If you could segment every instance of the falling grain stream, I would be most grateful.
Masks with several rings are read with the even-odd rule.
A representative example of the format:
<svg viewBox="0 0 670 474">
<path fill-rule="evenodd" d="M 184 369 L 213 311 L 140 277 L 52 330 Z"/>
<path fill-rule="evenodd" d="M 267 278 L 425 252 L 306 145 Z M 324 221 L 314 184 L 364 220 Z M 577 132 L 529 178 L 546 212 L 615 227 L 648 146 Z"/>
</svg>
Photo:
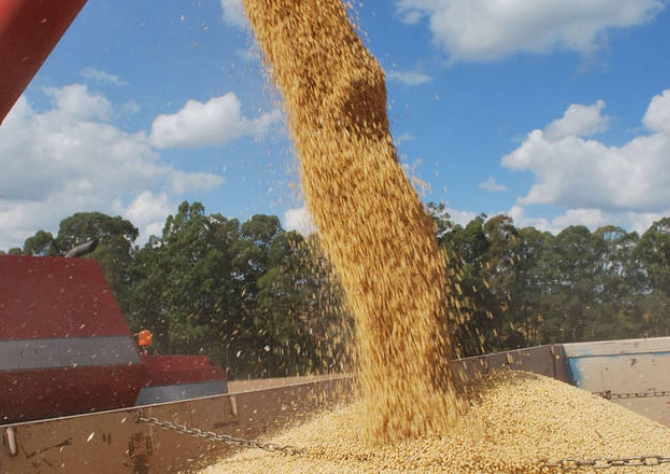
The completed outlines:
<svg viewBox="0 0 670 474">
<path fill-rule="evenodd" d="M 398 162 L 388 127 L 384 74 L 377 62 L 366 50 L 353 28 L 341 3 L 332 1 L 249 1 L 245 4 L 259 44 L 286 105 L 290 127 L 302 166 L 302 185 L 310 211 L 319 230 L 320 240 L 336 271 L 347 296 L 348 306 L 355 318 L 362 399 L 367 402 L 366 427 L 372 440 L 387 442 L 440 430 L 455 417 L 455 403 L 447 363 L 451 355 L 444 322 L 444 275 L 432 223 Z"/>
<path fill-rule="evenodd" d="M 297 457 L 245 452 L 204 472 L 488 472 L 527 473 L 548 469 L 542 460 L 576 457 L 620 456 L 670 452 L 670 437 L 666 428 L 560 382 L 526 374 L 508 373 L 470 383 L 466 390 L 456 390 L 448 364 L 452 356 L 447 324 L 444 263 L 436 245 L 433 225 L 397 159 L 388 124 L 384 73 L 357 35 L 340 0 L 242 0 L 272 79 L 283 97 L 292 137 L 301 162 L 301 185 L 324 248 L 347 295 L 348 308 L 355 317 L 361 400 L 278 437 L 277 442 L 312 447 Z"/>
</svg>

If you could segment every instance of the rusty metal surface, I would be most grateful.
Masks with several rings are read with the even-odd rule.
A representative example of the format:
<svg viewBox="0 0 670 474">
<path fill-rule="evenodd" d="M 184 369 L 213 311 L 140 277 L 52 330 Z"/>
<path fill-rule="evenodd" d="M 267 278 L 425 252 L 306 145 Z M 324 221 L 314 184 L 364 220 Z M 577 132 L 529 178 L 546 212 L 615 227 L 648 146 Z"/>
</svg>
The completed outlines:
<svg viewBox="0 0 670 474">
<path fill-rule="evenodd" d="M 259 390 L 139 408 L 127 409 L 49 420 L 0 426 L 3 443 L 0 452 L 0 474 L 20 473 L 35 474 L 67 473 L 72 474 L 122 474 L 126 473 L 143 474 L 188 472 L 229 454 L 240 448 L 219 443 L 213 443 L 161 429 L 139 421 L 140 416 L 150 417 L 244 438 L 256 438 L 269 435 L 290 425 L 303 422 L 316 412 L 346 398 L 351 393 L 352 377 L 332 377 L 324 380 L 310 381 L 306 379 L 301 383 L 264 390 Z M 12 450 L 12 439 L 16 446 Z"/>
<path fill-rule="evenodd" d="M 632 411 L 670 427 L 670 337 L 646 339 L 632 339 L 563 344 L 554 344 L 467 358 L 455 361 L 454 370 L 457 375 L 467 378 L 474 377 L 496 370 L 504 369 L 523 370 L 551 377 L 604 397 Z"/>
<path fill-rule="evenodd" d="M 605 341 L 548 345 L 491 354 L 454 361 L 453 366 L 456 374 L 467 378 L 484 374 L 493 370 L 508 369 L 528 371 L 551 377 L 602 396 L 639 414 L 670 427 L 670 337 Z"/>
<path fill-rule="evenodd" d="M 469 378 L 488 373 L 493 370 L 507 369 L 520 370 L 531 372 L 565 381 L 565 372 L 564 355 L 561 345 L 545 345 L 534 347 L 489 354 L 481 356 L 466 358 L 454 361 L 453 366 L 455 373 L 462 378 Z"/>
<path fill-rule="evenodd" d="M 658 338 L 622 340 L 567 344 L 563 345 L 566 357 L 566 381 L 582 389 L 601 394 L 608 394 L 612 401 L 640 414 L 670 427 L 670 337 Z"/>
<path fill-rule="evenodd" d="M 235 380 L 228 380 L 228 389 L 229 393 L 245 392 L 248 391 L 266 389 L 299 384 L 307 382 L 312 382 L 331 379 L 333 375 L 316 375 L 314 376 L 303 376 L 289 377 Z"/>
</svg>

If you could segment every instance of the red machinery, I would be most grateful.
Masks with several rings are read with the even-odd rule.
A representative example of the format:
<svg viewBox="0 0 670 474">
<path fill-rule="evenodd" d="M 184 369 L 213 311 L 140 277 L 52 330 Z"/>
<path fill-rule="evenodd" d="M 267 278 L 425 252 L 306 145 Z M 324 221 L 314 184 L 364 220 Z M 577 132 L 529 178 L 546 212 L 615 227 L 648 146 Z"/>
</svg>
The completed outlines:
<svg viewBox="0 0 670 474">
<path fill-rule="evenodd" d="M 172 401 L 187 398 L 226 393 L 227 388 L 222 368 L 212 367 L 205 357 L 140 355 L 127 325 L 97 263 L 91 260 L 40 257 L 0 256 L 0 424 L 133 406 L 137 402 L 141 404 Z M 87 0 L 1 0 L 0 8 L 0 123 L 4 118 L 84 5 Z"/>
<path fill-rule="evenodd" d="M 2 423 L 74 414 L 134 405 L 144 379 L 144 367 L 132 339 L 130 332 L 98 266 L 94 260 L 40 257 L 0 256 L 0 411 Z"/>
<path fill-rule="evenodd" d="M 1 0 L 0 6 L 0 123 L 2 122 L 16 101 L 86 2 L 86 0 Z"/>
<path fill-rule="evenodd" d="M 98 264 L 91 259 L 2 255 L 0 259 L 0 424 L 69 415 L 226 393 L 227 389 L 223 369 L 211 366 L 207 358 L 200 356 L 167 356 L 140 354 L 132 335 Z"/>
</svg>

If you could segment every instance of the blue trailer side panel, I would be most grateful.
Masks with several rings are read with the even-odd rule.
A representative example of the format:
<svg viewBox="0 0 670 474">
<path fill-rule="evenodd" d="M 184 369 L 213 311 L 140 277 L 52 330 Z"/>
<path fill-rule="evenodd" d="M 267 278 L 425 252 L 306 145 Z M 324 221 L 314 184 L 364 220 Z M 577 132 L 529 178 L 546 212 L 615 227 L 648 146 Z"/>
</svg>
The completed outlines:
<svg viewBox="0 0 670 474">
<path fill-rule="evenodd" d="M 670 338 L 651 338 L 647 339 L 604 341 L 585 343 L 564 344 L 566 381 L 578 387 L 610 398 L 615 402 L 670 427 Z"/>
</svg>

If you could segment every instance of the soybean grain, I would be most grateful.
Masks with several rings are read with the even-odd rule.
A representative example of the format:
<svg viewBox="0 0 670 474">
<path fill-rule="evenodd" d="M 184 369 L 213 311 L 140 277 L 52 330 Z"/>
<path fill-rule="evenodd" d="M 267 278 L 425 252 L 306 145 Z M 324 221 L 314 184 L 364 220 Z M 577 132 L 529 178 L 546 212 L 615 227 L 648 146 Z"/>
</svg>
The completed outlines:
<svg viewBox="0 0 670 474">
<path fill-rule="evenodd" d="M 301 181 L 307 204 L 318 230 L 321 243 L 332 264 L 346 295 L 347 305 L 355 320 L 356 343 L 361 398 L 366 407 L 363 428 L 370 440 L 379 444 L 444 431 L 457 418 L 459 401 L 454 388 L 448 364 L 452 354 L 446 326 L 444 264 L 436 242 L 434 225 L 399 163 L 389 130 L 386 108 L 386 90 L 383 70 L 361 41 L 347 15 L 347 10 L 340 0 L 244 0 L 244 5 L 272 79 L 282 95 L 292 136 L 301 164 Z"/>
</svg>

